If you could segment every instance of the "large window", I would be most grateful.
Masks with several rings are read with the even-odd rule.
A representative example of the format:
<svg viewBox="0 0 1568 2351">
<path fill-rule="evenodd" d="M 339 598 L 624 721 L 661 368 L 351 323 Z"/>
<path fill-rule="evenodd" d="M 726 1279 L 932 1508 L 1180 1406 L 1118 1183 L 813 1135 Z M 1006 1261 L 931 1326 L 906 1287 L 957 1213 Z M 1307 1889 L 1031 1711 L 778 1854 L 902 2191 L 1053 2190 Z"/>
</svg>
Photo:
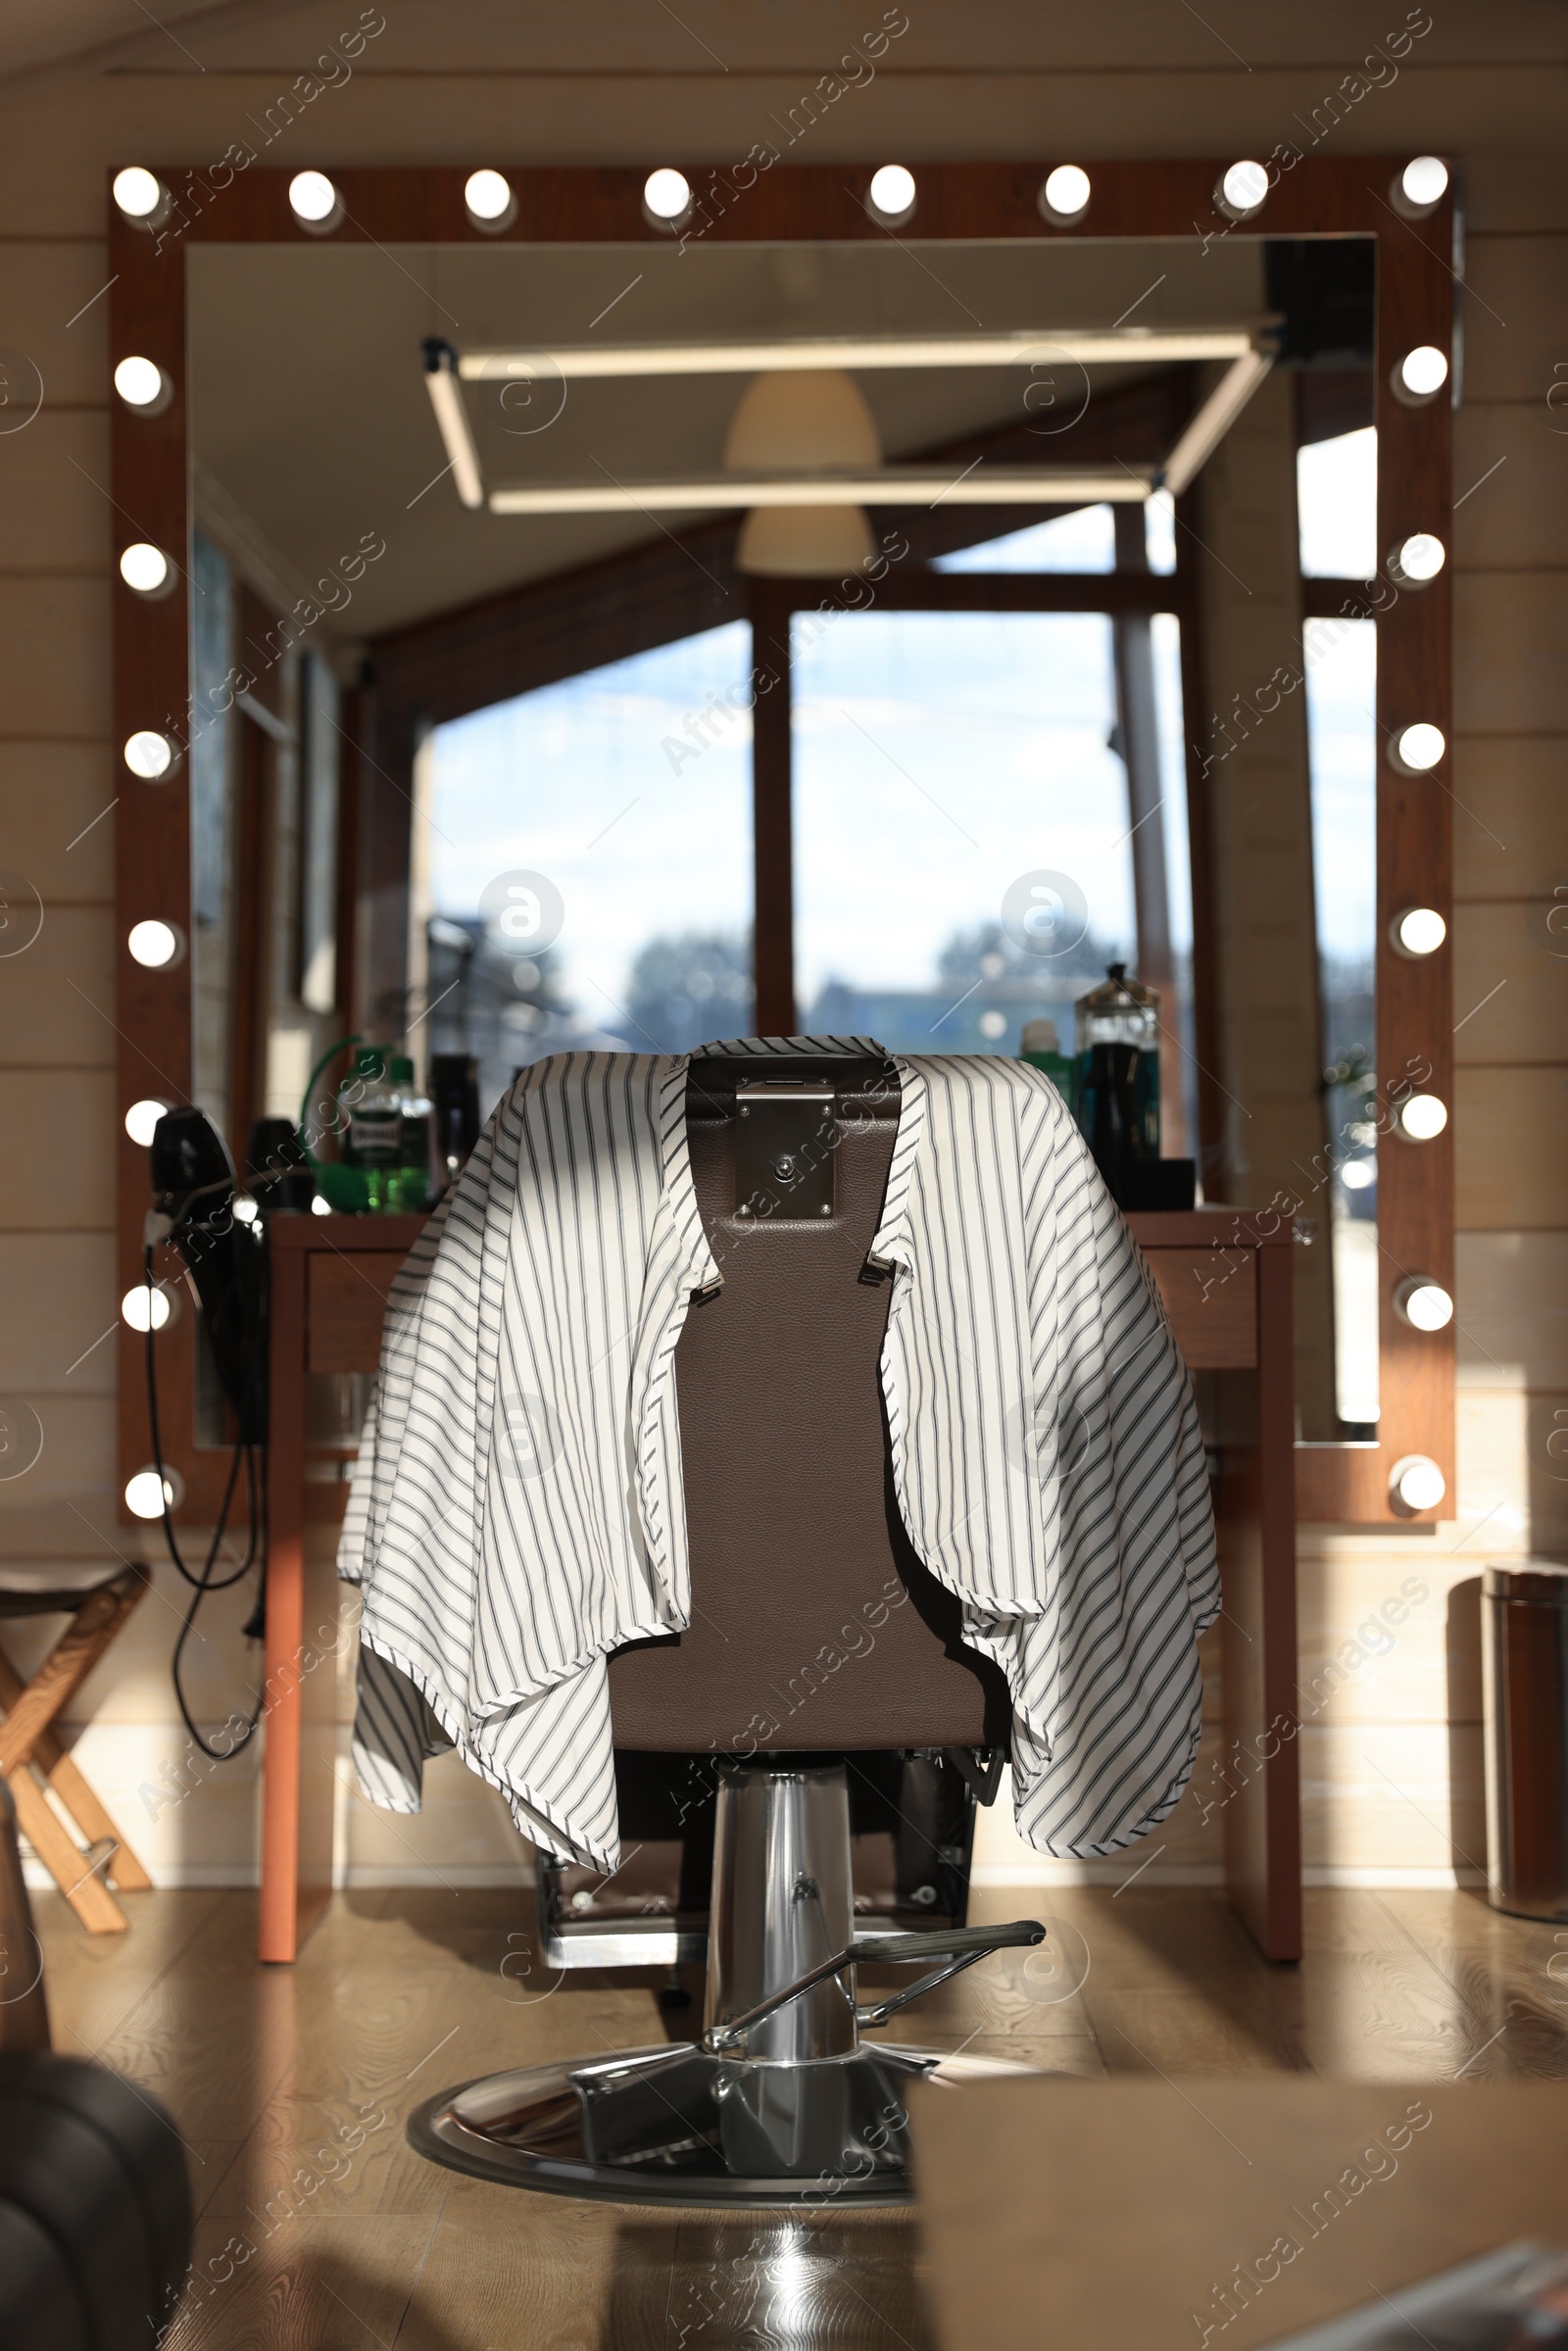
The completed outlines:
<svg viewBox="0 0 1568 2351">
<path fill-rule="evenodd" d="M 433 1051 L 476 1053 L 487 1111 L 521 1065 L 571 1047 L 676 1053 L 710 1037 L 746 1033 L 752 1022 L 750 921 L 752 893 L 750 629 L 742 621 L 532 692 L 438 728 L 427 747 L 428 1023 Z"/>
<path fill-rule="evenodd" d="M 798 615 L 794 632 L 797 993 L 808 1028 L 874 1034 L 893 1051 L 1018 1053 L 1022 1022 L 1049 1015 L 1070 1051 L 1072 1000 L 1111 957 L 1135 961 L 1134 906 L 1125 776 L 1111 744 L 1116 711 L 1110 620 L 1098 614 L 871 612 L 824 620 Z"/>
<path fill-rule="evenodd" d="M 1376 807 L 1376 622 L 1335 618 L 1307 620 L 1304 639 L 1315 894 L 1330 1152 L 1337 1409 L 1343 1422 L 1366 1427 L 1379 1417 L 1377 1169 L 1373 1100 L 1375 1091 Z M 1367 577 L 1376 570 L 1376 434 L 1369 427 L 1300 449 L 1298 469 L 1302 572 L 1309 576 Z"/>
</svg>

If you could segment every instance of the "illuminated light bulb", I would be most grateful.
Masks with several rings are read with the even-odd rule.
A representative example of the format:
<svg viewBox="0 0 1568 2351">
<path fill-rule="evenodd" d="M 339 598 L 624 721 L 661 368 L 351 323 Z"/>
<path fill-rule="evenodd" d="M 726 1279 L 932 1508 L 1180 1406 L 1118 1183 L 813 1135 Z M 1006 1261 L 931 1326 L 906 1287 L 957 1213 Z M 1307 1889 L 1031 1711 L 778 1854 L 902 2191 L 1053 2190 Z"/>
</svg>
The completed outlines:
<svg viewBox="0 0 1568 2351">
<path fill-rule="evenodd" d="M 645 208 L 657 220 L 666 223 L 679 220 L 691 207 L 691 189 L 684 175 L 673 168 L 660 168 L 652 172 L 645 183 L 643 194 Z"/>
<path fill-rule="evenodd" d="M 237 1221 L 248 1225 L 256 1222 L 260 1214 L 259 1206 L 255 1199 L 247 1195 L 240 1194 L 235 1196 L 233 1203 L 233 1214 Z"/>
<path fill-rule="evenodd" d="M 171 1320 L 172 1307 L 170 1296 L 160 1287 L 141 1284 L 128 1291 L 121 1301 L 122 1320 L 134 1332 L 145 1335 L 149 1329 L 156 1332 L 166 1327 Z"/>
<path fill-rule="evenodd" d="M 1394 1465 L 1390 1478 L 1390 1494 L 1395 1505 L 1410 1513 L 1436 1508 L 1444 1499 L 1446 1490 L 1446 1480 L 1439 1465 L 1429 1457 L 1417 1454 L 1403 1457 Z"/>
<path fill-rule="evenodd" d="M 1340 1169 L 1341 1180 L 1348 1191 L 1357 1191 L 1370 1188 L 1376 1181 L 1376 1170 L 1373 1161 L 1362 1159 L 1345 1162 Z"/>
<path fill-rule="evenodd" d="M 335 223 L 342 211 L 341 199 L 333 181 L 322 172 L 310 169 L 294 175 L 289 184 L 288 198 L 291 209 L 302 225 L 319 229 Z"/>
<path fill-rule="evenodd" d="M 1415 1276 L 1401 1282 L 1394 1295 L 1396 1309 L 1409 1326 L 1426 1334 L 1444 1330 L 1452 1320 L 1454 1308 L 1451 1297 L 1441 1285 L 1423 1276 Z"/>
<path fill-rule="evenodd" d="M 147 410 L 160 400 L 167 388 L 167 380 L 157 364 L 142 356 L 132 355 L 122 360 L 115 368 L 114 381 L 117 393 L 129 407 Z"/>
<path fill-rule="evenodd" d="M 1416 533 L 1404 540 L 1396 552 L 1391 568 L 1401 581 L 1412 584 L 1424 584 L 1437 576 L 1446 563 L 1446 550 L 1442 541 L 1430 533 Z"/>
<path fill-rule="evenodd" d="M 125 1114 L 123 1122 L 125 1133 L 134 1144 L 143 1149 L 151 1146 L 158 1123 L 165 1114 L 168 1105 L 160 1100 L 143 1099 L 130 1105 Z"/>
<path fill-rule="evenodd" d="M 913 209 L 916 190 L 913 174 L 904 166 L 887 165 L 878 169 L 871 180 L 868 193 L 871 207 L 886 219 L 899 220 Z"/>
<path fill-rule="evenodd" d="M 1403 729 L 1396 739 L 1396 749 L 1398 761 L 1408 770 L 1418 773 L 1427 773 L 1442 760 L 1446 752 L 1446 739 L 1442 729 L 1428 722 L 1418 722 Z"/>
<path fill-rule="evenodd" d="M 174 962 L 180 952 L 180 939 L 177 930 L 169 923 L 154 918 L 138 922 L 132 926 L 127 936 L 127 949 L 133 959 L 143 966 L 152 969 L 164 968 Z"/>
<path fill-rule="evenodd" d="M 169 582 L 172 567 L 162 550 L 147 542 L 138 542 L 127 546 L 121 555 L 119 568 L 122 579 L 128 587 L 142 595 L 155 595 Z"/>
<path fill-rule="evenodd" d="M 313 1196 L 312 1206 L 312 1214 L 322 1216 L 333 1214 L 329 1201 L 319 1194 Z"/>
<path fill-rule="evenodd" d="M 1046 179 L 1042 192 L 1043 206 L 1050 215 L 1064 220 L 1076 219 L 1088 206 L 1092 186 L 1088 175 L 1080 167 L 1065 165 L 1056 167 Z"/>
<path fill-rule="evenodd" d="M 124 1488 L 125 1506 L 132 1516 L 142 1520 L 154 1521 L 163 1518 L 166 1505 L 172 1507 L 176 1498 L 173 1484 L 168 1477 L 161 1479 L 155 1466 L 134 1473 Z"/>
<path fill-rule="evenodd" d="M 1405 392 L 1418 399 L 1426 399 L 1436 394 L 1447 379 L 1448 364 L 1446 356 L 1434 345 L 1421 345 L 1408 352 L 1399 364 L 1398 378 Z"/>
<path fill-rule="evenodd" d="M 1427 208 L 1438 204 L 1447 189 L 1449 177 L 1447 167 L 1440 158 L 1424 155 L 1415 158 L 1404 167 L 1399 179 L 1400 192 L 1412 207 Z"/>
<path fill-rule="evenodd" d="M 139 222 L 146 222 L 168 199 L 165 189 L 152 172 L 140 167 L 130 167 L 118 171 L 112 184 L 112 193 L 117 206 L 126 218 Z"/>
<path fill-rule="evenodd" d="M 1410 1140 L 1422 1142 L 1434 1139 L 1443 1132 L 1447 1122 L 1447 1109 L 1446 1103 L 1434 1095 L 1419 1093 L 1408 1097 L 1397 1106 L 1396 1119 L 1400 1133 Z"/>
<path fill-rule="evenodd" d="M 467 210 L 477 221 L 487 224 L 502 224 L 514 209 L 514 194 L 510 183 L 500 171 L 483 168 L 469 175 L 465 186 L 465 202 Z"/>
<path fill-rule="evenodd" d="M 1256 161 L 1241 160 L 1229 167 L 1223 175 L 1221 190 L 1225 205 L 1236 215 L 1244 216 L 1256 210 L 1262 203 L 1268 191 L 1267 173 Z"/>
<path fill-rule="evenodd" d="M 173 747 L 166 736 L 152 730 L 141 730 L 129 736 L 123 748 L 124 763 L 131 772 L 143 780 L 157 782 L 167 775 L 172 766 L 174 758 Z"/>
<path fill-rule="evenodd" d="M 1411 958 L 1425 957 L 1443 946 L 1446 936 L 1446 924 L 1441 913 L 1431 907 L 1409 907 L 1396 914 L 1391 928 L 1393 942 L 1397 952 Z"/>
</svg>

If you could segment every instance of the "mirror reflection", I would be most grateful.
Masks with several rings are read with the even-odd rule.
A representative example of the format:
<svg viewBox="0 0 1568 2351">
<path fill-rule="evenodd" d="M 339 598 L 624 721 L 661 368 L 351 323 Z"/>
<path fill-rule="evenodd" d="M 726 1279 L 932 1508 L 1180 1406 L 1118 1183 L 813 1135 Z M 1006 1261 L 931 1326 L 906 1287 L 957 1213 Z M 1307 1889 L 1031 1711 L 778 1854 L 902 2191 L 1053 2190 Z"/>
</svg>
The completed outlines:
<svg viewBox="0 0 1568 2351">
<path fill-rule="evenodd" d="M 1240 235 L 1200 243 L 934 244 L 506 248 L 194 246 L 189 255 L 194 508 L 192 952 L 199 1099 L 241 1151 L 253 1120 L 296 1116 L 322 1053 L 351 1033 L 410 1057 L 416 1087 L 468 1056 L 486 1113 L 521 1065 L 572 1047 L 671 1052 L 758 1027 L 872 1034 L 902 1052 L 1030 1053 L 1071 1089 L 1081 1001 L 1115 966 L 1156 997 L 1160 1154 L 1196 1162 L 1198 1197 L 1251 1206 L 1306 1198 L 1296 1278 L 1300 1433 L 1343 1437 L 1377 1420 L 1376 1186 L 1371 1125 L 1375 879 L 1373 622 L 1345 613 L 1376 561 L 1369 273 L 1355 240 L 1302 245 Z"/>
</svg>

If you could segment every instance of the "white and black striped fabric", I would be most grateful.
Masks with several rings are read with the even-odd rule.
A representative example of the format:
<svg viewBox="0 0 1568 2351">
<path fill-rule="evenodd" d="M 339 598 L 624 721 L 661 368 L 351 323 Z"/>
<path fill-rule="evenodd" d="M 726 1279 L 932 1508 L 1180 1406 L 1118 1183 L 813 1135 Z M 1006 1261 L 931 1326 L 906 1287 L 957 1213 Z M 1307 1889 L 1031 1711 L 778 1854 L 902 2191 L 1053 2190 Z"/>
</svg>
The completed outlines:
<svg viewBox="0 0 1568 2351">
<path fill-rule="evenodd" d="M 364 1436 L 339 1570 L 365 1586 L 356 1768 L 372 1801 L 417 1810 L 422 1760 L 448 1743 L 506 1795 L 519 1827 L 549 1851 L 608 1871 L 619 1862 L 605 1658 L 625 1641 L 685 1627 L 691 1602 L 672 1357 L 691 1297 L 722 1281 L 700 1223 L 686 1150 L 687 1058 L 587 1053 L 553 1057 L 521 1075 L 393 1288 L 374 1412 Z M 1054 1855 L 1086 1857 L 1118 1851 L 1169 1815 L 1191 1772 L 1200 1723 L 1197 1636 L 1219 1612 L 1219 1587 L 1202 1445 L 1190 1385 L 1152 1280 L 1059 1096 L 1030 1064 L 979 1056 L 899 1060 L 900 1123 L 873 1255 L 895 1278 L 882 1374 L 899 1508 L 916 1551 L 961 1601 L 966 1640 L 1003 1668 L 1012 1694 L 1015 1820 L 1026 1841 Z M 870 1039 L 727 1040 L 709 1054 L 882 1051 Z"/>
</svg>

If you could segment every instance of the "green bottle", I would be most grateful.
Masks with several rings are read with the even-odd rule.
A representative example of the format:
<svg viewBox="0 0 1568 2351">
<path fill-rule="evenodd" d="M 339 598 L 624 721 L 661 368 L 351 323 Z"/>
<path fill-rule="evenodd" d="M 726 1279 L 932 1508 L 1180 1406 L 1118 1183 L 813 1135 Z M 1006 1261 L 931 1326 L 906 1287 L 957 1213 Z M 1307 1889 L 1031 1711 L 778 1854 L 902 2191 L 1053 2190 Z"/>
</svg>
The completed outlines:
<svg viewBox="0 0 1568 2351">
<path fill-rule="evenodd" d="M 402 1153 L 400 1095 L 388 1074 L 386 1056 L 376 1048 L 361 1048 L 338 1098 L 346 1118 L 343 1156 L 348 1163 L 364 1172 L 367 1205 L 372 1211 L 385 1211 L 395 1206 L 395 1189 Z"/>
<path fill-rule="evenodd" d="M 1036 1018 L 1025 1023 L 1022 1030 L 1020 1057 L 1041 1070 L 1049 1077 L 1070 1109 L 1075 1106 L 1075 1068 L 1071 1058 L 1061 1053 L 1055 1024 L 1048 1018 Z"/>
</svg>

